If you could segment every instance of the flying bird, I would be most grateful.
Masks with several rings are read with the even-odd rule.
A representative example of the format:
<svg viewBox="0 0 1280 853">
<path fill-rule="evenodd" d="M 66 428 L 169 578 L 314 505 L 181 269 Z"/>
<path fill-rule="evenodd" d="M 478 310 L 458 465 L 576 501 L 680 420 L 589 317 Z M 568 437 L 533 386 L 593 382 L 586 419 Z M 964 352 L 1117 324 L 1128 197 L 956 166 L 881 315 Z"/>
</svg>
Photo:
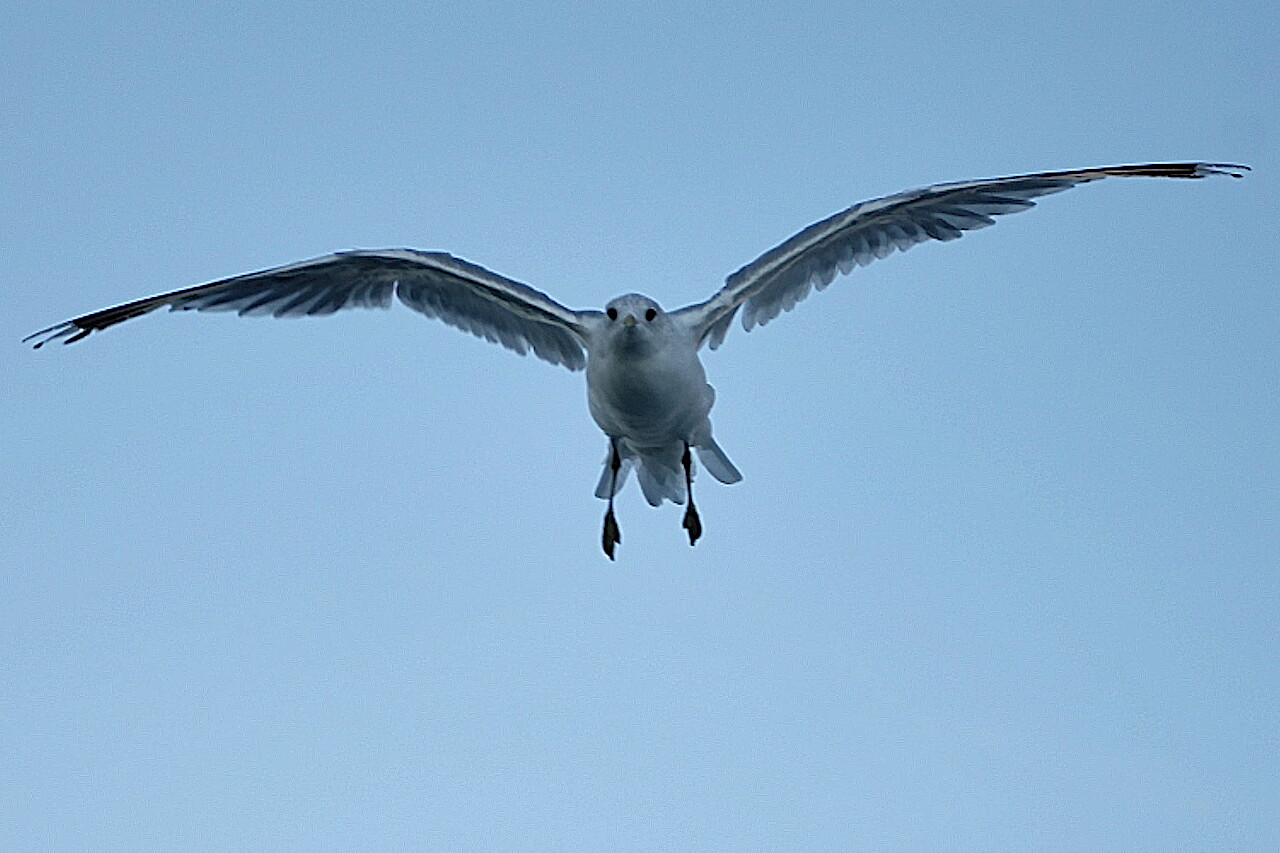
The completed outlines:
<svg viewBox="0 0 1280 853">
<path fill-rule="evenodd" d="M 1036 198 L 1109 177 L 1155 177 L 1197 179 L 1213 175 L 1242 177 L 1248 166 L 1208 163 L 1158 163 L 1048 172 L 934 185 L 860 203 L 811 225 L 727 277 L 726 284 L 706 300 L 669 312 L 648 296 L 632 293 L 609 300 L 603 311 L 569 309 L 543 293 L 449 254 L 405 249 L 347 251 L 162 294 L 83 315 L 27 336 L 37 349 L 50 341 L 75 342 L 95 332 L 166 306 L 173 310 L 223 311 L 280 317 L 327 315 L 348 308 L 390 307 L 394 296 L 411 309 L 508 348 L 576 371 L 586 369 L 589 411 L 609 442 L 595 496 L 608 501 L 601 540 L 604 553 L 612 560 L 621 537 L 613 502 L 633 468 L 646 501 L 655 508 L 667 500 L 687 505 L 682 524 L 692 546 L 703 530 L 693 499 L 694 454 L 711 475 L 724 484 L 738 483 L 743 477 L 714 439 L 709 414 L 716 399 L 698 355 L 703 345 L 718 349 L 738 312 L 745 331 L 767 323 L 840 275 L 928 240 L 947 242 L 994 223 L 997 217 L 1030 209 Z"/>
</svg>

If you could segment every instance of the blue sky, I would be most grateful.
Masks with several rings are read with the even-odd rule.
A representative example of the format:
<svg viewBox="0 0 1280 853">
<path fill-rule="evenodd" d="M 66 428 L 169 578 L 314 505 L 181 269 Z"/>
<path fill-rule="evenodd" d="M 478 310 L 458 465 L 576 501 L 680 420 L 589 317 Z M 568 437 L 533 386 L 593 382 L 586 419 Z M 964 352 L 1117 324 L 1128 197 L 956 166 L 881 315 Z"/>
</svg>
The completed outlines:
<svg viewBox="0 0 1280 853">
<path fill-rule="evenodd" d="M 1278 339 L 1276 219 L 1280 24 L 1273 4 L 1073 4 L 544 4 L 11 4 L 0 32 L 0 265 L 5 403 L 0 425 L 0 837 L 6 847 L 580 849 L 1263 849 L 1280 844 Z M 1111 181 L 1079 188 L 954 244 L 924 246 L 855 272 L 761 331 L 735 330 L 707 362 L 718 439 L 747 479 L 732 488 L 699 478 L 705 538 L 691 550 L 674 507 L 650 510 L 631 484 L 617 505 L 624 538 L 616 565 L 598 551 L 603 504 L 591 496 L 605 444 L 586 411 L 583 377 L 483 343 L 404 309 L 292 321 L 156 314 L 72 346 L 32 352 L 17 341 L 37 328 L 117 302 L 341 249 L 407 246 L 452 252 L 586 309 L 638 290 L 673 308 L 706 297 L 727 274 L 807 224 L 857 201 L 932 182 L 1164 158 L 1230 160 L 1256 168 L 1245 181 Z"/>
</svg>

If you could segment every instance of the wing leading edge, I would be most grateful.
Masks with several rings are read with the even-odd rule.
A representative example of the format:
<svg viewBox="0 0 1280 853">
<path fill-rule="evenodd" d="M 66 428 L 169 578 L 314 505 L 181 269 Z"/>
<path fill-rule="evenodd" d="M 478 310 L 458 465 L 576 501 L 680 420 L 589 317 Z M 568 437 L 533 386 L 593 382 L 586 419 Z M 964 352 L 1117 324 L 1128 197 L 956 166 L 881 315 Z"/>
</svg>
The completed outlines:
<svg viewBox="0 0 1280 853">
<path fill-rule="evenodd" d="M 90 313 L 48 328 L 24 338 L 38 348 L 55 339 L 71 344 L 90 334 L 166 306 L 171 310 L 234 311 L 241 315 L 285 317 L 320 316 L 351 308 L 388 308 L 394 296 L 414 310 L 525 355 L 530 349 L 539 357 L 576 371 L 585 367 L 585 331 L 581 321 L 589 312 L 575 312 L 534 289 L 447 254 L 401 249 L 342 252 L 150 297 Z"/>
<path fill-rule="evenodd" d="M 1143 164 L 1040 173 L 934 185 L 860 203 L 808 227 L 729 276 L 724 287 L 707 300 L 676 311 L 695 332 L 700 343 L 709 343 L 714 350 L 722 343 L 735 313 L 741 308 L 743 328 L 748 331 L 777 317 L 781 312 L 791 310 L 813 290 L 822 290 L 837 276 L 928 240 L 947 242 L 995 223 L 995 217 L 1024 211 L 1036 205 L 1032 199 L 1069 189 L 1081 184 L 1110 177 L 1156 177 L 1198 179 L 1213 175 L 1242 177 L 1248 166 L 1192 162 Z"/>
</svg>

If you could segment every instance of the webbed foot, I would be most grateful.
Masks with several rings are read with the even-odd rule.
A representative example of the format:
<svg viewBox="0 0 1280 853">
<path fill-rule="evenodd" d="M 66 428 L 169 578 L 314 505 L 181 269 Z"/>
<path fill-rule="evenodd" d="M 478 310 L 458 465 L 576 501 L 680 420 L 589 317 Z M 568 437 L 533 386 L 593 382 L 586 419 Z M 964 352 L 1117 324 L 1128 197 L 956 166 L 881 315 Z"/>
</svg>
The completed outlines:
<svg viewBox="0 0 1280 853">
<path fill-rule="evenodd" d="M 604 519 L 602 542 L 603 550 L 611 561 L 615 559 L 614 551 L 616 545 L 621 543 L 621 535 L 612 506 L 610 506 Z"/>
<path fill-rule="evenodd" d="M 702 536 L 702 525 L 696 509 L 691 499 L 684 516 L 682 527 L 688 531 L 689 538 L 691 546 L 695 545 L 697 540 Z"/>
</svg>

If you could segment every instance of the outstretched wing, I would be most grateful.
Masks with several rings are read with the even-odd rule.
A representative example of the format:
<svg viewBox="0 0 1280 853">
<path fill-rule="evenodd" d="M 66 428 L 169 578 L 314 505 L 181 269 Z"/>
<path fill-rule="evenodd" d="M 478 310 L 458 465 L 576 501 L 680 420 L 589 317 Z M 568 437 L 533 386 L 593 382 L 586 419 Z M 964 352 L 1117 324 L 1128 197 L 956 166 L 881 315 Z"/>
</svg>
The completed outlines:
<svg viewBox="0 0 1280 853">
<path fill-rule="evenodd" d="M 545 360 L 577 370 L 585 366 L 584 312 L 574 312 L 534 289 L 447 254 L 401 249 L 349 251 L 213 282 L 124 304 L 81 316 L 28 336 L 36 348 L 56 339 L 70 344 L 92 333 L 168 305 L 171 310 L 235 311 L 242 315 L 269 315 L 283 317 L 328 315 L 347 308 L 390 307 L 393 294 L 412 309 L 523 354 L 530 350 Z"/>
<path fill-rule="evenodd" d="M 722 343 L 734 315 L 742 307 L 742 323 L 747 332 L 794 308 L 813 289 L 823 290 L 837 275 L 931 239 L 945 242 L 959 238 L 964 232 L 994 225 L 994 217 L 1019 212 L 1034 207 L 1033 199 L 1107 177 L 1145 177 L 1200 178 L 1220 173 L 1239 178 L 1248 166 L 1201 163 L 1160 163 L 1050 172 L 935 185 L 857 204 L 807 228 L 728 277 L 725 286 L 706 301 L 675 311 L 697 335 L 699 343 L 709 342 L 713 350 Z"/>
</svg>

